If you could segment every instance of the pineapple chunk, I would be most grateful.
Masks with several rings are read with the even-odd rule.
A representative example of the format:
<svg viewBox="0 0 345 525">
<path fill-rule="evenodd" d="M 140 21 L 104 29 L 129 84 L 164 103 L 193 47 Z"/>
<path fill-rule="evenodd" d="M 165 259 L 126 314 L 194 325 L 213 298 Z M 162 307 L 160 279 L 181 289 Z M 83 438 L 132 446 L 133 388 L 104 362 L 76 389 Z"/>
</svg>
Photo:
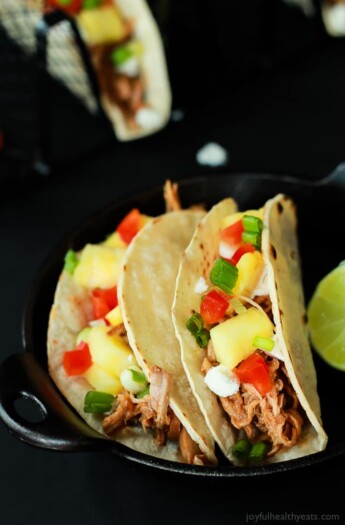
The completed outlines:
<svg viewBox="0 0 345 525">
<path fill-rule="evenodd" d="M 122 338 L 116 335 L 110 335 L 111 329 L 106 326 L 94 326 L 88 334 L 88 342 L 93 362 L 102 367 L 108 374 L 119 378 L 122 371 L 126 369 L 131 365 L 135 365 L 137 364 L 133 353 L 130 348 Z"/>
<path fill-rule="evenodd" d="M 73 277 L 78 285 L 89 288 L 111 288 L 117 284 L 121 266 L 126 250 L 121 248 L 110 248 L 98 245 L 87 244 L 81 254 L 79 262 L 74 272 Z"/>
<path fill-rule="evenodd" d="M 249 215 L 257 217 L 263 220 L 263 208 L 262 208 L 258 210 L 250 210 L 243 212 L 237 212 L 227 216 L 222 219 L 220 225 L 220 229 L 222 230 L 227 227 L 233 224 L 243 218 L 244 215 Z"/>
<path fill-rule="evenodd" d="M 105 316 L 105 317 L 110 324 L 114 327 L 124 322 L 123 321 L 123 320 L 119 305 L 118 305 Z"/>
<path fill-rule="evenodd" d="M 87 10 L 82 10 L 77 19 L 88 45 L 97 45 L 122 41 L 127 35 L 127 30 L 126 25 L 121 15 L 115 6 L 106 6 Z"/>
<path fill-rule="evenodd" d="M 109 237 L 102 243 L 102 247 L 103 246 L 111 248 L 127 248 L 127 244 L 122 240 L 118 232 L 114 232 L 113 234 L 109 235 Z"/>
<path fill-rule="evenodd" d="M 245 253 L 237 263 L 238 273 L 238 277 L 237 282 L 233 291 L 233 295 L 242 295 L 250 297 L 251 293 L 255 288 L 261 276 L 264 269 L 264 261 L 263 257 L 261 253 L 256 251 L 252 253 Z"/>
<path fill-rule="evenodd" d="M 90 384 L 96 390 L 116 395 L 122 391 L 123 389 L 122 385 L 119 379 L 109 374 L 101 367 L 94 363 L 91 366 L 83 375 L 87 380 Z"/>
<path fill-rule="evenodd" d="M 231 370 L 255 351 L 255 348 L 252 344 L 255 336 L 269 338 L 273 338 L 273 325 L 266 314 L 254 307 L 250 307 L 245 313 L 231 318 L 211 329 L 210 333 L 217 361 Z"/>
</svg>

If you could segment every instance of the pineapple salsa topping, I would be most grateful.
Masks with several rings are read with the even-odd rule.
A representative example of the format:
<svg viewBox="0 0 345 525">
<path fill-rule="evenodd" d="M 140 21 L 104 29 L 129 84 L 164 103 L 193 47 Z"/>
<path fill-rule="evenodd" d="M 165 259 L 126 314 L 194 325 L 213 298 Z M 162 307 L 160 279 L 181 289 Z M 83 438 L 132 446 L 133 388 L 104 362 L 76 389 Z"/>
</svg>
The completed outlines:
<svg viewBox="0 0 345 525">
<path fill-rule="evenodd" d="M 92 307 L 92 319 L 89 323 L 77 336 L 75 349 L 64 352 L 63 361 L 63 366 L 67 376 L 83 376 L 94 389 L 86 394 L 84 411 L 90 413 L 107 413 L 111 411 L 115 397 L 124 390 L 140 398 L 149 393 L 149 384 L 143 372 L 138 366 L 134 354 L 129 346 L 117 297 L 117 284 L 123 260 L 128 246 L 135 236 L 151 218 L 140 213 L 138 209 L 133 209 L 121 222 L 114 233 L 107 237 L 105 241 L 99 244 L 87 244 L 81 252 L 77 253 L 70 249 L 65 256 L 64 270 L 70 274 L 77 285 L 88 290 Z"/>
<path fill-rule="evenodd" d="M 213 355 L 213 365 L 207 369 L 204 380 L 209 389 L 221 397 L 231 396 L 239 391 L 241 382 L 251 383 L 262 396 L 273 388 L 267 365 L 258 350 L 270 353 L 282 359 L 274 332 L 274 325 L 265 311 L 254 299 L 258 296 L 268 296 L 267 271 L 261 251 L 261 240 L 263 228 L 262 210 L 251 210 L 245 213 L 236 213 L 226 217 L 222 220 L 219 238 L 219 255 L 211 269 L 208 280 L 201 276 L 195 285 L 194 292 L 201 294 L 207 293 L 201 297 L 200 312 L 195 312 L 187 322 L 187 327 L 201 348 L 209 348 Z"/>
</svg>

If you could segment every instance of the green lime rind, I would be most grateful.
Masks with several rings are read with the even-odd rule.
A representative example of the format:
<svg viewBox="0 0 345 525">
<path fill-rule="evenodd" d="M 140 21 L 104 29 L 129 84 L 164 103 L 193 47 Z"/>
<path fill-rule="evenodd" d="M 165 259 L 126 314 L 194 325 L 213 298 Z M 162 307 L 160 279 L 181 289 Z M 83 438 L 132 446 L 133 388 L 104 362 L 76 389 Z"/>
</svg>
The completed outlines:
<svg viewBox="0 0 345 525">
<path fill-rule="evenodd" d="M 345 330 L 345 324 L 343 320 L 342 321 L 338 321 L 330 325 L 324 326 L 320 328 L 313 330 L 312 341 L 315 347 L 319 348 L 323 348 L 329 345 L 339 337 Z"/>
<path fill-rule="evenodd" d="M 320 351 L 316 348 L 317 353 L 331 366 L 341 371 L 345 371 L 345 331 L 343 331 L 332 343 L 325 347 Z"/>
<path fill-rule="evenodd" d="M 345 266 L 339 266 L 325 277 L 319 284 L 316 290 L 316 294 L 320 297 L 322 297 L 330 301 L 339 306 L 344 308 L 345 304 Z"/>
<path fill-rule="evenodd" d="M 308 310 L 309 328 L 311 341 L 315 350 L 326 363 L 339 370 L 345 371 L 345 265 L 339 266 L 330 273 L 319 283 L 309 304 Z"/>
<path fill-rule="evenodd" d="M 342 307 L 322 297 L 315 295 L 314 296 L 310 303 L 308 311 L 309 327 L 312 329 L 318 329 L 323 326 L 328 326 L 333 323 L 344 320 L 344 327 L 345 325 L 345 307 Z"/>
</svg>

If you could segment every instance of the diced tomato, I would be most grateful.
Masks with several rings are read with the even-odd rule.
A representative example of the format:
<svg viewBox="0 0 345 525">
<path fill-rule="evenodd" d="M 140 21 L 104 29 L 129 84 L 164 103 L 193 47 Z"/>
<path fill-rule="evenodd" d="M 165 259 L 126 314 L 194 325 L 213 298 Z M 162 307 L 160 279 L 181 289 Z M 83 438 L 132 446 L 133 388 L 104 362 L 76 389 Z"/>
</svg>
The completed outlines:
<svg viewBox="0 0 345 525">
<path fill-rule="evenodd" d="M 236 265 L 244 254 L 247 253 L 251 253 L 255 252 L 255 248 L 252 244 L 248 243 L 245 243 L 237 249 L 230 260 L 230 262 L 234 265 Z"/>
<path fill-rule="evenodd" d="M 59 9 L 69 14 L 76 14 L 80 12 L 82 8 L 84 0 L 47 0 L 47 5 L 52 8 Z"/>
<path fill-rule="evenodd" d="M 106 289 L 97 288 L 92 291 L 93 318 L 94 320 L 104 318 L 106 314 L 118 305 L 117 290 L 117 286 L 112 288 Z"/>
<path fill-rule="evenodd" d="M 70 351 L 66 351 L 63 356 L 63 366 L 68 376 L 80 375 L 86 371 L 92 364 L 92 359 L 89 347 L 89 345 L 83 341 L 81 341 L 75 350 Z"/>
<path fill-rule="evenodd" d="M 141 226 L 140 221 L 141 215 L 139 209 L 132 209 L 125 217 L 118 226 L 116 231 L 118 232 L 122 240 L 128 245 L 134 237 L 139 231 Z"/>
<path fill-rule="evenodd" d="M 213 324 L 220 321 L 224 316 L 228 308 L 230 299 L 214 290 L 206 295 L 202 301 L 200 309 L 200 314 L 204 321 L 208 324 Z"/>
<path fill-rule="evenodd" d="M 242 234 L 244 230 L 242 219 L 224 229 L 220 232 L 220 239 L 231 246 L 240 244 L 242 241 Z"/>
<path fill-rule="evenodd" d="M 232 371 L 237 375 L 241 382 L 253 384 L 253 385 L 258 391 L 262 395 L 264 395 L 271 391 L 273 386 L 271 380 L 268 367 L 263 358 L 257 353 L 252 353 L 248 358 L 241 362 L 239 366 Z"/>
</svg>

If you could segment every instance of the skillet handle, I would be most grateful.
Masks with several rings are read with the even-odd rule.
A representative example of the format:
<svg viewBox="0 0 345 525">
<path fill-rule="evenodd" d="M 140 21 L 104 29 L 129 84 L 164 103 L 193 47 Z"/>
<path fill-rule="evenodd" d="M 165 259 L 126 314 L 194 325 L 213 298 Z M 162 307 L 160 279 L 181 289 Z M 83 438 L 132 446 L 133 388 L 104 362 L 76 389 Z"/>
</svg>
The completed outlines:
<svg viewBox="0 0 345 525">
<path fill-rule="evenodd" d="M 105 449 L 113 447 L 113 442 L 95 431 L 91 428 L 66 405 L 53 385 L 48 375 L 38 363 L 34 355 L 30 352 L 22 352 L 9 357 L 0 365 L 0 417 L 7 427 L 9 431 L 19 439 L 29 444 L 43 448 L 64 451 L 85 451 Z M 29 422 L 16 411 L 15 401 L 22 398 L 29 399 L 39 407 L 42 417 L 40 422 Z"/>
</svg>

